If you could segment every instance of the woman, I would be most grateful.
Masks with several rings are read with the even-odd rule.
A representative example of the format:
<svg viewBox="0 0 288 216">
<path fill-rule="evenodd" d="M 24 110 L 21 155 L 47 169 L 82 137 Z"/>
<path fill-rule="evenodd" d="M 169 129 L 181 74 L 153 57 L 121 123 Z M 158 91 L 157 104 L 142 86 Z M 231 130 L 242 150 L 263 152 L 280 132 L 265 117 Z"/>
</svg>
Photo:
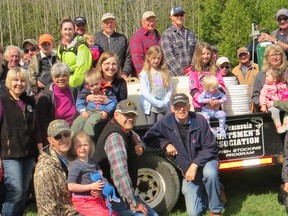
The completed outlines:
<svg viewBox="0 0 288 216">
<path fill-rule="evenodd" d="M 74 23 L 70 18 L 66 18 L 61 22 L 60 26 L 62 37 L 61 43 L 59 45 L 57 54 L 61 61 L 62 62 L 68 65 L 70 69 L 71 75 L 69 79 L 69 85 L 74 88 L 80 87 L 84 80 L 84 76 L 85 72 L 91 68 L 92 62 L 92 57 L 91 52 L 89 48 L 85 43 L 82 36 L 76 35 Z"/>
<path fill-rule="evenodd" d="M 39 215 L 43 215 L 68 216 L 77 215 L 77 213 L 73 206 L 71 199 L 71 195 L 68 189 L 67 184 L 67 180 L 68 168 L 67 170 L 68 162 L 68 152 L 71 146 L 71 131 L 67 123 L 64 120 L 58 119 L 54 120 L 49 124 L 47 133 L 48 137 L 49 145 L 45 147 L 39 157 L 38 162 L 35 169 L 34 178 L 34 184 L 38 214 Z"/>
<path fill-rule="evenodd" d="M 23 215 L 24 213 L 26 197 L 29 186 L 29 182 L 31 178 L 34 165 L 34 157 L 38 155 L 38 151 L 41 151 L 43 146 L 41 140 L 40 131 L 35 116 L 35 102 L 33 98 L 27 96 L 26 91 L 29 84 L 29 79 L 28 75 L 23 68 L 15 67 L 8 71 L 5 83 L 7 89 L 0 97 L 0 116 L 1 138 L 1 159 L 3 163 L 3 169 L 5 174 L 4 181 L 6 192 L 5 199 L 2 210 L 2 215 L 12 216 L 17 215 Z"/>
<path fill-rule="evenodd" d="M 69 81 L 70 71 L 67 65 L 63 63 L 57 63 L 52 66 L 51 73 L 52 78 L 53 82 L 45 87 L 45 88 L 38 100 L 37 105 L 37 113 L 38 113 L 41 132 L 44 145 L 48 145 L 47 136 L 47 129 L 48 125 L 52 120 L 57 119 L 62 119 L 66 121 L 70 127 L 77 114 L 75 103 L 75 97 L 73 94 L 73 89 L 69 87 L 68 83 Z"/>
<path fill-rule="evenodd" d="M 103 85 L 111 85 L 114 92 L 116 96 L 117 102 L 127 99 L 127 86 L 126 81 L 122 78 L 121 77 L 121 69 L 119 65 L 119 60 L 116 54 L 112 52 L 106 51 L 101 56 L 98 61 L 96 68 L 96 70 L 101 72 L 103 80 Z M 99 95 L 92 95 L 87 97 L 87 100 L 96 102 L 97 103 L 105 103 L 107 102 L 107 98 L 104 94 L 103 96 Z"/>
<path fill-rule="evenodd" d="M 266 71 L 267 71 L 271 68 L 277 68 L 283 70 L 284 70 L 287 65 L 287 61 L 283 49 L 279 46 L 275 44 L 272 44 L 266 48 L 264 55 L 263 67 L 262 68 L 263 71 L 258 73 L 254 82 L 253 86 L 252 97 L 253 107 L 253 111 L 257 111 L 258 112 L 260 111 L 259 104 L 259 98 L 260 92 L 265 82 Z"/>
</svg>

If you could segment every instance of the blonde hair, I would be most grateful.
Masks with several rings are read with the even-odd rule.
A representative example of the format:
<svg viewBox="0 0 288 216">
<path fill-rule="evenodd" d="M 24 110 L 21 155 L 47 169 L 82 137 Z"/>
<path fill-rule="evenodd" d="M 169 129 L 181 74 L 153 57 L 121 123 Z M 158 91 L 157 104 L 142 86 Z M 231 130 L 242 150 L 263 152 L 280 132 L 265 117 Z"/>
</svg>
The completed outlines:
<svg viewBox="0 0 288 216">
<path fill-rule="evenodd" d="M 69 153 L 71 158 L 76 158 L 77 156 L 75 151 L 73 151 L 75 148 L 76 143 L 81 141 L 78 139 L 81 138 L 82 138 L 86 140 L 90 147 L 89 155 L 89 159 L 90 158 L 94 157 L 95 151 L 95 145 L 92 139 L 91 138 L 85 131 L 82 130 L 80 131 L 74 135 L 73 134 L 72 141 L 72 152 Z"/>
<path fill-rule="evenodd" d="M 208 75 L 204 77 L 202 85 L 205 92 L 206 90 L 206 92 L 209 91 L 209 88 L 214 87 L 212 88 L 219 89 L 219 83 L 217 78 L 213 75 Z"/>
<path fill-rule="evenodd" d="M 96 36 L 92 33 L 91 32 L 87 32 L 83 35 L 83 39 L 84 39 L 86 43 L 87 41 L 88 40 L 94 40 L 95 41 L 96 40 Z"/>
<path fill-rule="evenodd" d="M 158 55 L 160 53 L 162 57 L 159 66 L 158 66 L 161 71 L 161 75 L 163 83 L 163 86 L 166 91 L 170 84 L 170 76 L 167 69 L 165 60 L 164 55 L 162 49 L 158 46 L 151 46 L 146 53 L 145 58 L 145 60 L 143 68 L 145 72 L 146 72 L 148 76 L 148 80 L 151 87 L 152 78 L 151 71 L 151 66 L 150 61 L 151 57 L 154 57 Z"/>
<path fill-rule="evenodd" d="M 10 91 L 11 87 L 11 84 L 13 79 L 17 77 L 18 74 L 19 78 L 24 80 L 26 84 L 26 89 L 25 89 L 26 91 L 29 85 L 29 76 L 27 72 L 21 67 L 14 67 L 12 68 L 8 71 L 7 76 L 5 81 L 5 85 Z"/>
<path fill-rule="evenodd" d="M 217 71 L 217 68 L 215 64 L 213 56 L 213 52 L 212 48 L 209 43 L 203 42 L 201 42 L 197 44 L 194 55 L 192 61 L 193 66 L 194 64 L 194 70 L 198 72 L 204 71 L 208 71 L 212 74 L 215 75 Z M 202 57 L 202 52 L 204 48 L 205 48 L 210 51 L 211 55 L 209 62 L 204 64 L 201 59 Z"/>
<path fill-rule="evenodd" d="M 286 68 L 287 63 L 286 56 L 283 49 L 278 45 L 274 44 L 272 44 L 267 47 L 264 53 L 263 68 L 263 72 L 267 72 L 272 66 L 269 60 L 269 55 L 271 50 L 273 50 L 277 53 L 280 53 L 282 57 L 281 60 L 282 64 L 278 67 L 276 68 L 282 69 Z"/>
<path fill-rule="evenodd" d="M 121 72 L 122 74 L 119 60 L 118 55 L 113 52 L 109 51 L 104 51 L 106 52 L 102 53 L 97 63 L 96 70 L 100 72 L 103 78 L 104 78 L 104 74 L 102 69 L 102 65 L 104 61 L 105 61 L 109 58 L 113 57 L 115 58 L 118 65 L 118 70 L 116 74 L 115 72 L 114 78 L 120 78 L 121 76 Z"/>
<path fill-rule="evenodd" d="M 85 74 L 85 83 L 87 84 L 91 83 L 89 84 L 97 82 L 98 80 L 102 78 L 102 76 L 100 72 L 94 69 L 92 69 L 88 70 Z"/>
</svg>

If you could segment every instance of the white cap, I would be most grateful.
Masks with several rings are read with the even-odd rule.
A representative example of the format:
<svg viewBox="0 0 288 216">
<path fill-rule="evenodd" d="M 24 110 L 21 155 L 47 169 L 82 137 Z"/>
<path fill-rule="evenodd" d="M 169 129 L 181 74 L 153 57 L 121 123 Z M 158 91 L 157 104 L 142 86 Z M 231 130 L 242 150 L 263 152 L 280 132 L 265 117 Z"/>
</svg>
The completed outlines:
<svg viewBox="0 0 288 216">
<path fill-rule="evenodd" d="M 230 63 L 228 58 L 226 57 L 221 57 L 217 59 L 216 64 L 218 66 L 219 66 L 226 62 L 229 63 Z"/>
</svg>

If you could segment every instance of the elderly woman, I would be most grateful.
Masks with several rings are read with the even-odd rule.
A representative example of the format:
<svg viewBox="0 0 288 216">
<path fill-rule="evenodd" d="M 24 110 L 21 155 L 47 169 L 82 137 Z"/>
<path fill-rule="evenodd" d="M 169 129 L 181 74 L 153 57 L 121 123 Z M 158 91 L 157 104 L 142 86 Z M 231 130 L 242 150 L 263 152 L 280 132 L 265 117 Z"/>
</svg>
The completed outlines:
<svg viewBox="0 0 288 216">
<path fill-rule="evenodd" d="M 62 21 L 60 26 L 62 38 L 60 45 L 59 45 L 57 54 L 61 61 L 61 62 L 65 63 L 69 66 L 71 75 L 69 79 L 69 85 L 74 88 L 80 87 L 84 80 L 84 74 L 91 68 L 92 62 L 92 57 L 91 52 L 89 48 L 85 43 L 82 36 L 76 36 L 75 27 L 72 19 L 67 18 Z"/>
<path fill-rule="evenodd" d="M 68 82 L 69 82 L 70 71 L 67 65 L 63 63 L 57 63 L 52 66 L 51 73 L 52 78 L 53 82 L 45 87 L 45 88 L 38 100 L 37 105 L 37 112 L 39 117 L 39 121 L 42 137 L 43 144 L 46 145 L 48 144 L 47 137 L 47 128 L 50 122 L 55 119 L 62 119 L 66 121 L 70 127 L 77 114 L 75 103 L 75 97 L 73 94 L 73 89 L 69 86 Z"/>
<path fill-rule="evenodd" d="M 7 77 L 5 82 L 7 89 L 0 97 L 0 117 L 1 139 L 1 145 L 0 149 L 3 168 L 5 174 L 4 178 L 4 182 L 6 190 L 6 195 L 2 210 L 2 215 L 23 215 L 25 206 L 26 197 L 34 165 L 34 157 L 38 155 L 38 151 L 41 151 L 43 146 L 41 142 L 41 137 L 35 113 L 35 102 L 33 98 L 27 96 L 26 91 L 29 81 L 28 75 L 23 68 L 18 67 L 14 67 L 8 71 Z"/>
<path fill-rule="evenodd" d="M 254 111 L 260 111 L 259 104 L 259 98 L 260 92 L 265 82 L 265 80 L 266 72 L 271 68 L 277 68 L 284 71 L 287 66 L 287 62 L 285 54 L 283 50 L 279 45 L 273 44 L 266 48 L 264 55 L 263 67 L 263 71 L 258 73 L 254 82 L 253 86 L 252 97 L 252 101 L 254 105 Z"/>
</svg>

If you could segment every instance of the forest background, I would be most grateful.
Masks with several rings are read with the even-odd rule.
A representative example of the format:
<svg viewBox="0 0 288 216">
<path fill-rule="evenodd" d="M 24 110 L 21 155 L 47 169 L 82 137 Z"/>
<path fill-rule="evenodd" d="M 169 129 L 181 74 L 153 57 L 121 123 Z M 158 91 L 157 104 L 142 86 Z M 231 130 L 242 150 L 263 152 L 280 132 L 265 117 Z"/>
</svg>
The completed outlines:
<svg viewBox="0 0 288 216">
<path fill-rule="evenodd" d="M 217 46 L 220 56 L 226 56 L 231 60 L 232 66 L 237 64 L 236 50 L 242 46 L 246 46 L 253 39 L 249 36 L 251 33 L 251 23 L 257 24 L 259 30 L 264 28 L 269 32 L 279 27 L 275 18 L 277 10 L 284 7 L 288 9 L 288 0 L 153 0 L 65 0 L 0 0 L 0 45 L 5 46 L 11 44 L 21 46 L 24 39 L 31 38 L 37 39 L 42 33 L 49 33 L 54 36 L 56 44 L 60 41 L 60 33 L 59 24 L 64 17 L 70 16 L 72 19 L 77 16 L 81 15 L 87 17 L 88 27 L 88 31 L 95 33 L 100 31 L 100 23 L 101 17 L 104 13 L 109 12 L 113 13 L 116 17 L 118 24 L 117 31 L 124 34 L 129 38 L 140 26 L 140 20 L 143 12 L 150 10 L 155 11 L 157 18 L 157 28 L 161 35 L 164 30 L 172 25 L 169 18 L 171 8 L 176 5 L 182 6 L 186 12 L 185 17 L 185 26 L 195 32 L 199 41 L 204 41 Z"/>
</svg>

